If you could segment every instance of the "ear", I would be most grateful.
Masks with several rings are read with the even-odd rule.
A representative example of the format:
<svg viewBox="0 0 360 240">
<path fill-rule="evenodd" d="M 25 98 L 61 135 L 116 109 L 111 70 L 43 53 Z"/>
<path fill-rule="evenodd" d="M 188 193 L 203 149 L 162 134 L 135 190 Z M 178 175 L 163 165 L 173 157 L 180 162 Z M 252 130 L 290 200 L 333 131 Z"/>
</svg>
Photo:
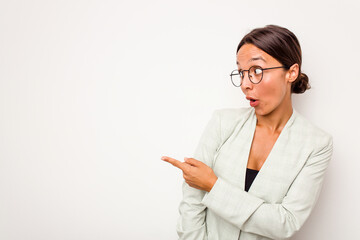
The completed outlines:
<svg viewBox="0 0 360 240">
<path fill-rule="evenodd" d="M 296 63 L 292 65 L 289 69 L 286 74 L 286 78 L 290 83 L 294 82 L 297 78 L 299 74 L 299 65 Z"/>
</svg>

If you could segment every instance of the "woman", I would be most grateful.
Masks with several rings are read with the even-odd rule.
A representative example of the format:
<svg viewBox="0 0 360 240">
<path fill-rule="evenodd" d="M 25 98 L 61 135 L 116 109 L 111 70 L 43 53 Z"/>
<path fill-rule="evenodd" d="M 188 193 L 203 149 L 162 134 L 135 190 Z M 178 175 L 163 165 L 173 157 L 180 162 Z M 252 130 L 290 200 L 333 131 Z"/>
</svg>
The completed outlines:
<svg viewBox="0 0 360 240">
<path fill-rule="evenodd" d="M 193 158 L 185 158 L 185 163 L 165 156 L 161 159 L 181 169 L 185 180 L 183 187 L 183 199 L 179 206 L 180 215 L 177 228 L 180 239 L 258 240 L 263 239 L 287 239 L 299 230 L 310 214 L 319 195 L 325 172 L 332 154 L 332 137 L 309 122 L 292 108 L 291 93 L 302 93 L 309 88 L 308 78 L 301 70 L 301 51 L 299 43 L 295 35 L 287 29 L 278 26 L 270 25 L 263 28 L 254 29 L 243 38 L 237 48 L 237 69 L 230 73 L 234 86 L 240 86 L 251 107 L 236 109 L 220 109 L 215 111 L 203 134 L 197 147 Z"/>
</svg>

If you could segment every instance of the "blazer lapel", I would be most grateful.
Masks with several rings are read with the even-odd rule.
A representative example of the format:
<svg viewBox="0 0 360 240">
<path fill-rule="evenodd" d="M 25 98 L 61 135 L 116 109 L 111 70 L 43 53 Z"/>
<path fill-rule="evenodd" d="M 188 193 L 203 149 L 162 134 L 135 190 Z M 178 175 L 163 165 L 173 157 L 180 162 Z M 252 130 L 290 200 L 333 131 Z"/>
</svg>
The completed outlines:
<svg viewBox="0 0 360 240">
<path fill-rule="evenodd" d="M 294 145 L 294 139 L 297 140 L 297 137 L 290 133 L 289 129 L 296 117 L 297 113 L 293 109 L 293 113 L 284 127 L 266 160 L 249 189 L 249 193 L 270 202 L 279 199 L 279 194 L 286 194 L 287 187 L 283 185 L 291 183 L 290 178 L 294 176 L 295 172 L 298 171 L 295 166 L 300 166 L 296 162 L 297 157 L 293 148 L 288 148 L 289 144 Z M 221 177 L 244 191 L 247 165 L 251 146 L 256 127 L 257 119 L 253 108 L 245 119 L 242 117 L 237 123 L 235 128 L 230 135 L 228 139 L 224 142 L 214 160 L 213 169 L 216 175 Z"/>
<path fill-rule="evenodd" d="M 257 119 L 253 108 L 247 117 L 241 116 L 241 120 L 238 121 L 234 130 L 226 141 L 221 147 L 220 151 L 216 157 L 214 164 L 213 169 L 216 175 L 222 177 L 233 184 L 242 189 L 244 189 L 245 181 L 246 168 L 253 137 L 255 131 Z"/>
<path fill-rule="evenodd" d="M 279 136 L 267 158 L 263 165 L 252 184 L 249 190 L 251 194 L 259 197 L 270 202 L 278 197 L 276 193 L 281 190 L 282 191 L 284 190 L 283 183 L 289 183 L 286 180 L 288 176 L 292 176 L 291 171 L 289 168 L 289 164 L 291 164 L 291 159 L 293 159 L 291 150 L 286 148 L 291 140 L 290 136 L 291 134 L 289 130 L 295 119 L 297 114 L 295 110 L 293 110 L 293 113 L 284 127 Z M 243 168 L 246 169 L 246 166 Z"/>
</svg>

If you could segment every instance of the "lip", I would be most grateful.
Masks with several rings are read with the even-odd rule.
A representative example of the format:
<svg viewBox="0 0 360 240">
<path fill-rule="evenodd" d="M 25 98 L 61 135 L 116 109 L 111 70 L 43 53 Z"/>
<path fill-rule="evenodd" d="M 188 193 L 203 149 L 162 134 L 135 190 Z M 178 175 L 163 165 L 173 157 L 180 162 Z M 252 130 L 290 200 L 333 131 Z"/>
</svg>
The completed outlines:
<svg viewBox="0 0 360 240">
<path fill-rule="evenodd" d="M 246 96 L 246 99 L 250 101 L 250 105 L 251 107 L 255 107 L 259 104 L 259 100 L 255 98 L 248 96 Z"/>
<path fill-rule="evenodd" d="M 250 96 L 246 96 L 246 99 L 249 100 L 256 100 L 254 101 L 259 100 Z"/>
</svg>

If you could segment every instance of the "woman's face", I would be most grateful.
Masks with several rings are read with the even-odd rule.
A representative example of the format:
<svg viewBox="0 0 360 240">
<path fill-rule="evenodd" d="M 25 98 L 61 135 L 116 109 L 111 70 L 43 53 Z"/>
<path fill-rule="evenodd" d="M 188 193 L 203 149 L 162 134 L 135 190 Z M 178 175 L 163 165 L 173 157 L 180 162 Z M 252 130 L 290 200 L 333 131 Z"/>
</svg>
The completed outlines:
<svg viewBox="0 0 360 240">
<path fill-rule="evenodd" d="M 290 72 L 283 68 L 278 68 L 276 69 L 264 70 L 261 82 L 257 84 L 253 84 L 249 79 L 248 72 L 244 72 L 244 79 L 242 83 L 241 88 L 245 95 L 246 99 L 250 101 L 250 105 L 255 108 L 256 113 L 260 115 L 267 115 L 280 108 L 291 106 L 291 101 L 290 97 L 291 93 L 291 83 L 289 78 Z M 282 66 L 283 65 L 274 58 L 254 45 L 252 44 L 244 44 L 239 50 L 237 54 L 237 64 L 239 70 L 247 70 L 253 66 L 259 66 L 262 68 L 269 68 Z"/>
</svg>

